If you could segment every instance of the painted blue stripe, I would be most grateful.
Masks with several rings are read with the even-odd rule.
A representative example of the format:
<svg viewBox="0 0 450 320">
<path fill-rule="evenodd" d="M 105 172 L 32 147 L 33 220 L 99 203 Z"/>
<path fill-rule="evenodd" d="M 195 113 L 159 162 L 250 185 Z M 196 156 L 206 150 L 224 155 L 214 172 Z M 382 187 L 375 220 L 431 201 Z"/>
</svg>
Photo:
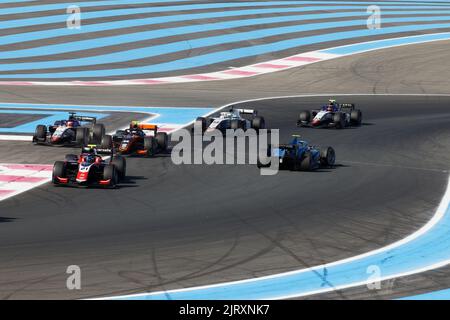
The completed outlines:
<svg viewBox="0 0 450 320">
<path fill-rule="evenodd" d="M 169 299 L 180 300 L 213 299 L 234 300 L 257 299 L 271 299 L 279 297 L 300 295 L 321 290 L 327 290 L 355 283 L 361 283 L 370 280 L 369 267 L 376 266 L 380 268 L 381 277 L 392 276 L 406 272 L 410 272 L 437 263 L 450 259 L 450 208 L 447 208 L 445 215 L 440 222 L 423 235 L 398 247 L 345 263 L 324 267 L 314 268 L 270 278 L 257 278 L 249 282 L 232 283 L 206 288 L 193 289 L 184 291 L 162 293 L 128 298 L 129 299 L 149 299 L 162 300 Z"/>
<path fill-rule="evenodd" d="M 441 290 L 427 293 L 408 297 L 406 297 L 398 299 L 399 300 L 450 300 L 450 289 L 444 289 L 446 290 Z"/>
<path fill-rule="evenodd" d="M 137 14 L 152 13 L 158 13 L 178 11 L 187 11 L 205 9 L 218 9 L 242 7 L 267 6 L 276 6 L 302 4 L 302 1 L 272 1 L 270 2 L 246 2 L 232 3 L 220 3 L 198 4 L 173 6 L 121 9 L 90 12 L 83 12 L 82 17 L 83 21 L 96 18 L 114 17 Z M 38 25 L 56 23 L 65 23 L 68 16 L 67 14 L 61 14 L 59 15 L 3 21 L 0 22 L 0 29 L 16 28 L 34 25 Z M 338 6 L 317 6 L 303 7 L 302 12 L 326 10 L 330 11 L 335 10 L 355 9 L 360 8 L 365 11 L 368 5 L 342 5 Z M 448 9 L 450 4 L 448 5 L 408 5 L 408 10 L 433 9 Z M 397 6 L 381 7 L 382 10 L 395 9 L 405 9 L 405 5 Z"/>
<path fill-rule="evenodd" d="M 142 48 L 111 53 L 84 58 L 60 60 L 54 61 L 18 63 L 12 64 L 0 64 L 0 71 L 34 70 L 52 68 L 76 67 L 93 65 L 117 63 L 146 58 L 188 50 L 229 43 L 252 40 L 265 37 L 284 34 L 342 27 L 357 26 L 366 27 L 366 19 L 359 20 L 319 23 L 264 29 L 260 29 L 255 31 L 235 33 L 217 36 L 195 39 L 188 41 L 182 41 Z M 158 30 L 125 35 L 118 37 L 121 41 L 125 42 L 128 40 L 131 42 L 164 35 L 168 36 L 177 34 L 176 30 L 180 32 L 182 30 L 186 33 L 203 31 L 220 30 L 225 27 L 234 28 L 251 25 L 256 23 L 264 25 L 275 22 L 302 20 L 302 16 L 290 16 L 288 17 L 280 17 L 256 19 L 213 24 L 188 26 L 164 30 Z M 440 21 L 450 21 L 449 16 L 440 16 L 442 17 L 406 18 L 398 18 L 384 19 L 384 23 L 409 22 Z M 104 45 L 121 44 L 115 42 L 119 39 L 113 39 L 113 41 L 98 41 Z"/>
<path fill-rule="evenodd" d="M 269 9 L 252 9 L 192 14 L 185 14 L 168 16 L 145 18 L 85 25 L 80 29 L 76 30 L 76 34 L 87 34 L 92 32 L 96 32 L 110 30 L 116 30 L 138 26 L 146 26 L 174 22 L 191 21 L 199 19 L 208 19 L 226 17 L 236 17 L 236 19 L 243 15 L 271 14 L 286 13 L 296 13 L 303 12 L 303 9 L 297 8 L 271 8 Z M 74 35 L 74 31 L 67 28 L 60 28 L 60 29 L 37 31 L 4 36 L 0 38 L 0 45 L 4 45 L 32 41 L 47 39 L 55 37 Z M 33 55 L 44 55 L 48 52 L 57 53 L 63 53 L 72 51 L 72 47 L 62 44 L 58 45 L 50 45 L 29 49 L 12 51 L 17 53 L 17 57 L 23 57 Z M 315 14 L 305 14 L 303 19 L 308 20 L 352 17 L 367 17 L 367 13 L 362 11 L 352 11 L 348 12 L 327 13 Z M 409 15 L 414 15 L 436 13 L 444 16 L 450 10 L 442 10 L 438 12 L 431 10 L 422 10 L 419 11 L 383 11 L 383 16 L 396 15 L 400 14 Z M 83 48 L 94 48 L 99 47 L 86 40 L 70 42 L 76 44 Z M 109 39 L 114 37 L 100 37 L 96 40 L 101 41 L 105 38 Z M 168 28 L 162 28 L 161 29 L 168 30 Z M 46 47 L 48 51 L 43 51 Z M 15 57 L 7 55 L 7 57 Z"/>
<path fill-rule="evenodd" d="M 37 114 L 41 114 L 46 110 L 56 110 L 51 113 L 61 110 L 64 110 L 67 116 L 67 111 L 98 112 L 128 112 L 154 114 L 160 114 L 157 118 L 151 122 L 155 124 L 161 124 L 168 123 L 178 125 L 184 125 L 194 120 L 198 117 L 212 112 L 214 108 L 207 107 L 203 108 L 195 107 L 157 107 L 153 106 L 149 107 L 123 106 L 105 106 L 55 105 L 33 104 L 0 103 L 0 112 L 8 110 L 13 110 L 15 111 L 10 113 L 17 113 L 16 109 L 32 109 L 31 113 Z"/>
<path fill-rule="evenodd" d="M 0 109 L 0 114 L 37 114 L 45 116 L 43 118 L 25 123 L 12 128 L 0 128 L 0 133 L 34 133 L 36 126 L 40 124 L 48 125 L 52 125 L 56 121 L 67 118 L 67 112 L 50 111 L 42 111 L 38 112 L 34 111 L 18 110 L 4 110 Z M 82 115 L 94 117 L 100 119 L 108 116 L 108 114 L 96 113 L 85 113 Z"/>
<path fill-rule="evenodd" d="M 28 6 L 0 9 L 0 15 L 6 15 L 13 14 L 37 12 L 57 10 L 63 10 L 72 5 L 76 5 L 83 8 L 125 5 L 129 5 L 131 1 L 112 0 L 114 1 L 102 1 L 66 2 L 51 4 Z M 446 4 L 438 1 L 423 1 L 380 1 L 371 3 L 376 5 L 383 4 L 389 5 L 394 4 L 416 4 L 437 5 L 444 5 Z M 297 3 L 302 4 L 365 4 L 368 2 L 358 1 L 297 1 Z M 134 0 L 131 4 L 135 5 L 142 4 L 148 4 L 163 3 L 167 1 L 163 0 Z M 2 3 L 35 3 L 37 0 L 2 0 Z M 186 2 L 193 1 L 195 0 L 173 0 L 173 2 Z"/>
<path fill-rule="evenodd" d="M 442 40 L 446 40 L 450 38 L 450 33 L 441 33 L 437 34 L 427 35 L 422 35 L 403 38 L 393 39 L 388 39 L 378 40 L 373 42 L 353 44 L 330 49 L 323 50 L 320 52 L 342 55 L 353 54 L 370 50 L 386 48 L 394 46 L 409 44 L 420 43 L 428 41 Z"/>
<path fill-rule="evenodd" d="M 338 13 L 312 14 L 267 18 L 247 19 L 236 22 L 231 21 L 206 24 L 197 24 L 185 27 L 167 28 L 161 28 L 155 31 L 137 32 L 117 36 L 99 37 L 92 39 L 76 41 L 72 41 L 67 43 L 46 45 L 33 48 L 0 52 L 0 59 L 21 58 L 35 56 L 43 56 L 51 54 L 60 54 L 74 51 L 94 49 L 96 48 L 159 38 L 166 36 L 182 35 L 202 31 L 220 30 L 240 26 L 248 26 L 278 22 L 283 22 L 300 20 L 311 20 L 350 17 L 367 17 L 366 12 L 340 12 Z M 299 12 L 298 8 L 281 8 L 277 9 L 243 10 L 196 14 L 197 15 L 184 15 L 139 19 L 85 26 L 81 29 L 83 34 L 100 31 L 125 28 L 136 26 L 151 25 L 177 21 L 183 21 L 191 19 L 229 17 L 235 17 L 239 20 L 239 15 L 248 14 L 278 13 L 285 12 Z M 66 28 L 62 29 L 42 31 L 6 36 L 0 38 L 0 45 L 39 40 L 60 36 L 65 36 L 73 34 L 72 30 Z M 426 11 L 406 11 L 401 14 L 426 14 Z M 396 15 L 399 11 L 383 12 L 383 16 Z M 440 17 L 446 17 L 450 10 L 444 11 L 440 11 Z"/>
<path fill-rule="evenodd" d="M 2 0 L 2 4 L 17 3 L 34 3 L 38 0 Z"/>
<path fill-rule="evenodd" d="M 0 76 L 0 78 L 5 79 L 24 78 L 24 77 L 41 79 L 52 78 L 71 78 L 116 76 L 168 71 L 181 70 L 197 67 L 210 65 L 215 63 L 227 61 L 274 52 L 311 44 L 329 41 L 348 39 L 367 36 L 384 35 L 403 32 L 423 30 L 430 30 L 442 28 L 450 28 L 450 23 L 445 24 L 431 24 L 390 27 L 374 30 L 359 30 L 333 33 L 315 36 L 297 38 L 260 45 L 206 54 L 148 66 L 126 68 L 107 70 L 81 71 L 70 72 L 44 73 L 28 75 L 16 74 Z M 267 36 L 267 30 L 260 31 L 262 38 Z M 193 47 L 197 41 L 193 40 L 189 42 Z"/>
<path fill-rule="evenodd" d="M 130 5 L 130 1 L 112 0 L 114 1 L 96 1 L 74 2 L 67 2 L 61 3 L 40 5 L 30 6 L 26 6 L 10 8 L 0 9 L 0 16 L 5 15 L 25 13 L 38 12 L 56 10 L 65 10 L 68 6 L 75 5 L 83 8 L 94 7 L 110 6 L 121 5 Z M 166 0 L 133 0 L 131 4 L 147 4 L 164 3 Z M 2 3 L 13 2 L 23 2 L 27 0 L 19 1 L 8 1 L 2 0 Z M 174 0 L 174 2 L 185 2 L 192 1 L 194 0 Z"/>
</svg>

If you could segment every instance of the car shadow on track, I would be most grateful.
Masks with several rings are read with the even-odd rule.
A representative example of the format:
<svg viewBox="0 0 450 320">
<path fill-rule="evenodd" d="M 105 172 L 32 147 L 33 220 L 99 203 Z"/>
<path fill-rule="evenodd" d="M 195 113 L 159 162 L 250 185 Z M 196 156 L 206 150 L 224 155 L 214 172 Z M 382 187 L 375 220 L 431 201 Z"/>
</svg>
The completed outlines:
<svg viewBox="0 0 450 320">
<path fill-rule="evenodd" d="M 10 222 L 14 222 L 12 221 L 16 220 L 16 218 L 2 217 L 0 217 L 0 223 Z"/>
<path fill-rule="evenodd" d="M 147 178 L 143 176 L 126 176 L 117 186 L 116 188 L 119 189 L 124 188 L 128 188 L 139 187 L 138 183 L 136 182 L 139 180 L 147 180 Z"/>
</svg>

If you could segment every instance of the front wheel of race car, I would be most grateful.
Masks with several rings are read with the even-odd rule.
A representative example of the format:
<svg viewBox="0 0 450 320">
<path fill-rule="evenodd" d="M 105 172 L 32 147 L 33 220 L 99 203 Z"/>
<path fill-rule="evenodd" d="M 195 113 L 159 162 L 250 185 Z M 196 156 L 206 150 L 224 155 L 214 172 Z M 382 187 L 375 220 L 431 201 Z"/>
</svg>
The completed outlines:
<svg viewBox="0 0 450 320">
<path fill-rule="evenodd" d="M 37 141 L 45 141 L 47 136 L 47 127 L 44 125 L 37 125 L 35 130 L 35 134 L 34 137 L 35 137 Z"/>
<path fill-rule="evenodd" d="M 350 118 L 351 124 L 354 126 L 360 126 L 362 122 L 362 112 L 358 109 L 351 111 Z"/>
<path fill-rule="evenodd" d="M 114 156 L 111 162 L 114 166 L 117 172 L 119 179 L 122 180 L 125 178 L 126 174 L 126 160 L 124 157 L 120 156 Z"/>
<path fill-rule="evenodd" d="M 328 147 L 326 148 L 325 148 L 320 151 L 320 162 L 323 167 L 330 167 L 334 166 L 335 162 L 335 152 L 333 148 L 332 147 Z"/>
<path fill-rule="evenodd" d="M 211 119 L 209 118 L 201 117 L 197 117 L 194 123 L 194 127 L 197 126 L 201 127 L 202 133 L 204 133 L 210 125 L 211 123 Z"/>
<path fill-rule="evenodd" d="M 118 175 L 114 165 L 110 164 L 111 165 L 107 165 L 104 167 L 103 176 L 103 180 L 109 180 L 109 187 L 114 188 L 117 186 L 118 180 Z"/>
<path fill-rule="evenodd" d="M 309 123 L 311 120 L 311 115 L 310 111 L 302 111 L 299 116 L 298 125 L 305 124 Z"/>
<path fill-rule="evenodd" d="M 54 164 L 52 174 L 52 182 L 55 184 L 59 184 L 60 180 L 59 182 L 58 176 L 60 178 L 66 178 L 66 163 L 63 161 L 56 161 Z"/>
</svg>

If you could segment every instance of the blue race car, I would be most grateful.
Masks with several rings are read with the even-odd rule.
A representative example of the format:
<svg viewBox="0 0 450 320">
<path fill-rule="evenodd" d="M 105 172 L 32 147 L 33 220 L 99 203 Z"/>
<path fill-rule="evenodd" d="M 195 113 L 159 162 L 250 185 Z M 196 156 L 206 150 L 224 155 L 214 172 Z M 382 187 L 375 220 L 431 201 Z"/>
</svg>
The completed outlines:
<svg viewBox="0 0 450 320">
<path fill-rule="evenodd" d="M 332 147 L 320 148 L 308 144 L 308 142 L 301 140 L 299 136 L 293 134 L 293 140 L 288 144 L 282 144 L 268 152 L 273 157 L 279 158 L 279 169 L 287 169 L 297 171 L 311 171 L 316 169 L 333 167 L 335 163 L 335 152 Z M 258 167 L 268 167 L 270 164 L 265 165 L 258 161 Z"/>
</svg>

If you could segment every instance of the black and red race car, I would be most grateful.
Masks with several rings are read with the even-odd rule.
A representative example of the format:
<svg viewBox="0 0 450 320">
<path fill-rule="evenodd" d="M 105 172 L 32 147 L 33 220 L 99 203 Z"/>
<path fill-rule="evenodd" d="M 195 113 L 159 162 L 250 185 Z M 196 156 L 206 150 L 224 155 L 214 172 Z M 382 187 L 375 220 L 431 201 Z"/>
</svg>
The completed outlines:
<svg viewBox="0 0 450 320">
<path fill-rule="evenodd" d="M 78 116 L 75 112 L 70 112 L 68 118 L 66 119 L 55 121 L 53 125 L 45 126 L 47 125 L 37 125 L 32 141 L 35 144 L 75 146 L 84 146 L 90 143 L 94 143 L 96 144 L 100 143 L 105 135 L 105 125 L 98 123 L 96 117 Z M 82 125 L 82 122 L 90 123 L 90 125 Z"/>
<path fill-rule="evenodd" d="M 117 130 L 113 137 L 112 137 L 115 150 L 120 154 L 131 154 L 147 156 L 149 157 L 166 151 L 168 147 L 168 135 L 164 132 L 158 132 L 158 128 L 157 125 L 141 123 L 134 121 L 130 125 L 129 129 L 121 130 Z"/>
<path fill-rule="evenodd" d="M 54 185 L 73 186 L 82 186 L 86 187 L 91 186 L 115 188 L 119 182 L 125 178 L 126 174 L 126 162 L 125 158 L 113 154 L 112 150 L 109 150 L 109 156 L 102 157 L 99 152 L 96 145 L 88 145 L 87 147 L 83 147 L 80 155 L 70 154 L 66 155 L 65 161 L 56 161 L 53 166 L 52 181 Z M 101 150 L 105 152 L 108 150 Z"/>
<path fill-rule="evenodd" d="M 351 126 L 360 126 L 362 122 L 362 114 L 361 110 L 355 108 L 355 105 L 351 103 L 337 103 L 336 100 L 329 100 L 329 103 L 318 110 L 306 111 L 302 111 L 296 124 L 301 127 L 311 127 L 315 128 L 322 127 L 333 127 L 339 129 Z"/>
</svg>

